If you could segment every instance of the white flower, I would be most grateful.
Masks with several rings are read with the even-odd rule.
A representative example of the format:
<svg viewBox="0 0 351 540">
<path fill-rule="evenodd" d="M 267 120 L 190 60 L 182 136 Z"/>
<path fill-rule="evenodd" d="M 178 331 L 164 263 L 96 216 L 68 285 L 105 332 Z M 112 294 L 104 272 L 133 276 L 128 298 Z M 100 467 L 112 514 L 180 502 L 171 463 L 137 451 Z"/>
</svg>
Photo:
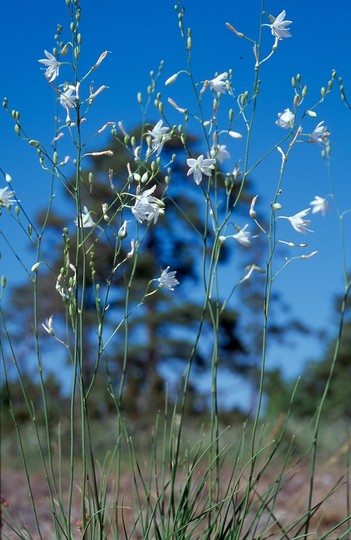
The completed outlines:
<svg viewBox="0 0 351 540">
<path fill-rule="evenodd" d="M 249 231 L 246 231 L 248 224 L 246 224 L 243 228 L 239 230 L 237 234 L 232 235 L 233 238 L 237 240 L 240 244 L 248 248 L 251 244 L 250 240 L 251 234 Z"/>
<path fill-rule="evenodd" d="M 46 319 L 46 324 L 42 323 L 42 325 L 45 330 L 50 336 L 54 336 L 55 335 L 52 322 L 53 320 L 53 315 L 50 316 L 50 317 Z"/>
<path fill-rule="evenodd" d="M 96 224 L 95 223 L 90 214 L 92 214 L 91 213 L 85 205 L 81 216 L 81 217 L 75 219 L 75 222 L 74 222 L 77 227 L 80 226 L 84 228 L 88 228 L 92 227 Z"/>
<path fill-rule="evenodd" d="M 213 167 L 214 169 L 215 159 L 209 159 L 211 158 L 206 159 L 202 154 L 197 159 L 191 158 L 187 159 L 187 165 L 190 167 L 187 173 L 187 177 L 193 173 L 195 182 L 198 186 L 202 180 L 202 173 L 210 177 L 212 172 Z"/>
<path fill-rule="evenodd" d="M 67 86 L 65 91 L 60 94 L 60 98 L 59 99 L 60 103 L 66 110 L 67 114 L 66 118 L 66 122 L 70 121 L 70 109 L 74 107 L 78 99 L 78 95 L 77 88 L 73 85 L 69 85 Z M 77 92 L 74 94 L 72 93 Z"/>
<path fill-rule="evenodd" d="M 152 220 L 156 223 L 159 215 L 164 213 L 163 206 L 164 208 L 164 203 L 157 198 L 150 195 L 156 190 L 156 185 L 151 188 L 136 196 L 136 201 L 134 207 L 132 208 L 132 212 L 139 223 L 146 221 L 148 222 Z"/>
<path fill-rule="evenodd" d="M 307 227 L 310 222 L 310 220 L 305 220 L 304 217 L 310 212 L 310 208 L 308 208 L 298 213 L 293 216 L 288 217 L 286 216 L 278 216 L 278 218 L 284 219 L 288 219 L 295 230 L 300 233 L 305 234 L 308 232 L 314 232 L 310 230 Z"/>
<path fill-rule="evenodd" d="M 6 187 L 4 188 L 0 188 L 0 207 L 7 207 L 12 205 L 17 201 L 14 199 L 10 199 L 15 195 L 13 191 L 12 191 L 8 189 L 10 188 Z"/>
<path fill-rule="evenodd" d="M 37 61 L 47 66 L 46 67 L 41 69 L 46 69 L 45 74 L 44 74 L 46 78 L 50 83 L 55 80 L 58 76 L 61 63 L 50 53 L 48 51 L 44 50 L 45 56 L 46 54 L 47 59 L 41 59 Z"/>
<path fill-rule="evenodd" d="M 328 204 L 327 199 L 321 197 L 316 195 L 313 201 L 310 202 L 311 206 L 313 206 L 312 210 L 312 214 L 320 213 L 324 216 L 325 215 L 328 208 Z"/>
<path fill-rule="evenodd" d="M 286 108 L 283 113 L 278 113 L 278 120 L 275 122 L 278 126 L 286 129 L 293 128 L 295 117 L 295 115 L 291 112 L 289 108 Z"/>
<path fill-rule="evenodd" d="M 219 93 L 223 94 L 227 91 L 226 80 L 228 75 L 226 71 L 208 82 L 208 85 L 214 90 Z"/>
<path fill-rule="evenodd" d="M 291 37 L 291 35 L 289 31 L 290 30 L 285 27 L 288 25 L 292 23 L 292 21 L 286 20 L 284 22 L 284 20 L 286 13 L 284 9 L 275 19 L 273 23 L 271 25 L 267 25 L 271 28 L 272 35 L 281 41 L 283 38 L 287 38 Z"/>
<path fill-rule="evenodd" d="M 164 287 L 172 291 L 174 290 L 174 286 L 178 285 L 179 283 L 177 279 L 175 277 L 176 271 L 173 271 L 169 272 L 169 266 L 164 270 L 162 271 L 161 275 L 157 280 L 159 283 L 159 287 Z"/>
<path fill-rule="evenodd" d="M 233 176 L 234 181 L 238 180 L 239 179 L 241 175 L 241 171 L 239 166 L 236 164 L 234 167 L 232 174 Z"/>
<path fill-rule="evenodd" d="M 210 151 L 210 157 L 216 159 L 222 164 L 225 159 L 230 159 L 230 155 L 226 148 L 227 148 L 226 145 L 213 145 Z"/>
<path fill-rule="evenodd" d="M 151 148 L 148 149 L 148 154 L 152 151 L 156 152 L 156 156 L 159 156 L 166 141 L 171 138 L 170 134 L 170 129 L 167 127 L 163 127 L 163 122 L 161 119 L 154 127 L 151 132 L 150 129 L 147 133 L 151 138 Z"/>
<path fill-rule="evenodd" d="M 326 126 L 323 125 L 325 121 L 320 121 L 314 130 L 311 134 L 311 138 L 309 142 L 315 142 L 319 144 L 323 144 L 327 143 L 327 138 L 330 134 L 327 130 Z"/>
</svg>

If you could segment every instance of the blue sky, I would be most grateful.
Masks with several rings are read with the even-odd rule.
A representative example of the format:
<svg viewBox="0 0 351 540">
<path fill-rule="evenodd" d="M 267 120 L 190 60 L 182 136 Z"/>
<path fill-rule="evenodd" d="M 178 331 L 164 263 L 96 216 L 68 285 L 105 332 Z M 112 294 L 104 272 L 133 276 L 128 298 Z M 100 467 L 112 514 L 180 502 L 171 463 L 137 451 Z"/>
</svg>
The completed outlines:
<svg viewBox="0 0 351 540">
<path fill-rule="evenodd" d="M 187 78 L 181 76 L 173 86 L 165 87 L 163 82 L 175 72 L 186 67 L 185 53 L 179 32 L 173 0 L 159 0 L 123 2 L 82 0 L 81 32 L 83 39 L 81 66 L 82 72 L 94 64 L 103 50 L 112 51 L 94 75 L 94 88 L 104 84 L 110 87 L 95 101 L 88 127 L 92 133 L 106 122 L 122 120 L 127 130 L 137 125 L 142 117 L 136 98 L 137 92 L 146 93 L 150 70 L 156 71 L 161 60 L 165 62 L 158 88 L 165 103 L 170 96 L 183 107 L 192 103 L 191 90 Z M 262 68 L 257 120 L 253 134 L 252 162 L 276 144 L 286 134 L 274 124 L 278 113 L 292 106 L 293 93 L 290 80 L 299 72 L 309 91 L 303 109 L 309 108 L 319 100 L 321 87 L 326 86 L 333 68 L 343 77 L 346 91 L 351 88 L 350 60 L 351 42 L 351 11 L 349 0 L 309 2 L 299 0 L 267 1 L 264 9 L 275 16 L 285 8 L 290 21 L 292 37 L 281 42 L 275 55 Z M 9 108 L 21 111 L 21 122 L 29 137 L 48 145 L 53 138 L 55 106 L 55 95 L 43 76 L 38 59 L 43 58 L 43 49 L 52 50 L 57 22 L 64 26 L 63 37 L 69 35 L 65 2 L 61 0 L 36 0 L 32 2 L 19 0 L 5 3 L 0 23 L 0 34 L 2 43 L 1 94 L 9 99 Z M 199 0 L 185 0 L 185 24 L 192 28 L 194 77 L 199 81 L 213 78 L 214 74 L 233 69 L 233 85 L 237 94 L 252 87 L 254 59 L 250 43 L 235 36 L 224 27 L 227 21 L 254 40 L 257 36 L 260 1 L 232 2 L 221 0 L 207 4 Z M 309 250 L 319 250 L 318 256 L 308 261 L 298 261 L 287 268 L 277 281 L 277 286 L 292 309 L 294 316 L 315 327 L 335 328 L 336 321 L 332 306 L 333 295 L 343 291 L 339 226 L 332 204 L 331 210 L 324 218 L 319 215 L 313 217 L 311 227 L 315 232 L 306 238 L 292 230 L 288 222 L 280 222 L 281 238 L 295 242 L 309 241 Z M 13 189 L 31 216 L 46 204 L 48 193 L 48 176 L 39 168 L 36 153 L 15 135 L 10 118 L 2 111 L 0 122 L 0 167 L 13 177 Z M 317 109 L 318 119 L 306 118 L 304 132 L 311 132 L 318 121 L 324 120 L 331 134 L 331 175 L 340 211 L 351 209 L 351 114 L 342 103 L 336 83 L 332 95 Z M 330 191 L 328 173 L 318 145 L 299 144 L 287 168 L 281 201 L 284 215 L 291 215 L 307 207 L 315 195 L 326 196 Z M 271 351 L 270 365 L 281 365 L 289 375 L 298 375 L 306 358 L 318 356 L 320 350 L 315 342 L 302 340 L 295 350 L 276 348 Z M 267 207 L 274 194 L 280 163 L 280 155 L 275 151 L 254 173 L 252 178 L 260 195 L 260 209 Z M 21 277 L 20 266 L 1 240 L 1 270 L 16 279 Z M 24 239 L 13 231 L 13 222 L 3 213 L 0 227 L 19 249 L 25 249 Z M 229 147 L 232 159 L 227 169 L 243 157 L 243 142 L 233 141 Z M 351 267 L 351 216 L 345 222 L 346 243 L 349 271 Z M 181 122 L 181 117 L 169 107 L 166 111 L 173 122 Z M 148 117 L 151 123 L 159 119 L 157 111 L 151 106 Z M 268 53 L 272 42 L 270 32 L 266 27 L 265 46 Z M 31 266 L 30 256 L 23 251 L 24 260 Z M 64 82 L 65 71 L 62 67 L 60 82 Z M 103 145 L 104 139 L 95 141 L 98 148 Z M 243 126 L 238 124 L 237 131 L 243 131 Z"/>
</svg>

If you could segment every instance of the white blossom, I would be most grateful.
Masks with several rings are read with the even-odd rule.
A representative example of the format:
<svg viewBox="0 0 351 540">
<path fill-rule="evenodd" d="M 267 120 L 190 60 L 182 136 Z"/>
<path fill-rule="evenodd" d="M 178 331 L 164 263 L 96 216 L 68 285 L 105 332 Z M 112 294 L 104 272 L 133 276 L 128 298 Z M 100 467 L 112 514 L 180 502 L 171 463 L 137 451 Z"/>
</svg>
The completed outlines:
<svg viewBox="0 0 351 540">
<path fill-rule="evenodd" d="M 226 82 L 228 76 L 228 72 L 224 72 L 213 79 L 208 81 L 208 85 L 214 90 L 219 93 L 223 94 L 225 93 L 227 89 Z"/>
<path fill-rule="evenodd" d="M 278 119 L 275 123 L 280 127 L 287 129 L 291 128 L 292 129 L 294 124 L 295 116 L 290 110 L 288 107 L 287 109 L 285 109 L 283 113 L 278 113 Z"/>
<path fill-rule="evenodd" d="M 273 36 L 280 40 L 291 37 L 291 34 L 286 26 L 287 26 L 293 22 L 289 20 L 284 20 L 286 13 L 284 9 L 275 19 L 273 23 L 269 25 L 267 25 L 271 28 L 271 32 Z"/>
<path fill-rule="evenodd" d="M 195 183 L 199 185 L 202 180 L 202 174 L 209 176 L 211 176 L 212 172 L 215 163 L 215 159 L 208 158 L 204 158 L 201 154 L 197 159 L 191 158 L 187 159 L 187 165 L 190 166 L 186 176 L 193 174 Z"/>
<path fill-rule="evenodd" d="M 10 198 L 15 196 L 15 193 L 12 191 L 8 189 L 10 188 L 6 186 L 5 188 L 0 188 L 0 207 L 7 207 L 12 205 L 17 202 L 16 201 L 15 199 Z"/>
<path fill-rule="evenodd" d="M 227 236 L 219 236 L 219 240 L 222 244 L 223 243 L 228 239 L 226 238 L 233 238 L 242 245 L 248 248 L 251 244 L 250 238 L 256 238 L 257 236 L 258 235 L 252 236 L 250 232 L 246 230 L 248 226 L 248 224 L 247 224 L 241 229 L 235 225 L 235 229 L 236 228 L 238 232 L 236 234 Z"/>
<path fill-rule="evenodd" d="M 72 85 L 68 85 L 65 90 L 65 91 L 60 94 L 60 98 L 59 99 L 60 103 L 66 110 L 67 115 L 66 118 L 66 122 L 70 121 L 70 109 L 74 107 L 78 99 L 78 92 L 76 86 Z"/>
<path fill-rule="evenodd" d="M 45 74 L 44 74 L 46 78 L 50 83 L 54 81 L 58 76 L 61 63 L 49 52 L 45 50 L 44 51 L 44 52 L 47 58 L 38 60 L 38 62 L 42 63 L 43 65 L 47 67 L 41 69 L 45 69 Z"/>
<path fill-rule="evenodd" d="M 42 325 L 44 329 L 50 336 L 54 336 L 55 334 L 53 326 L 53 315 L 50 316 L 50 317 L 46 319 L 46 324 L 42 323 Z"/>
<path fill-rule="evenodd" d="M 152 220 L 156 223 L 158 219 L 158 217 L 164 213 L 164 203 L 160 200 L 152 195 L 156 188 L 156 185 L 151 188 L 146 190 L 138 195 L 136 195 L 136 201 L 133 208 L 132 207 L 132 212 L 139 223 L 146 221 L 148 222 Z"/>
<path fill-rule="evenodd" d="M 151 149 L 147 150 L 149 154 L 151 151 L 156 152 L 156 157 L 160 154 L 166 141 L 171 138 L 170 133 L 170 128 L 163 126 L 163 122 L 161 119 L 154 127 L 150 132 L 150 129 L 147 133 L 151 138 Z"/>
<path fill-rule="evenodd" d="M 314 130 L 311 134 L 311 139 L 307 142 L 314 142 L 320 144 L 325 144 L 328 142 L 327 139 L 330 134 L 327 130 L 326 126 L 323 125 L 325 121 L 320 121 Z"/>
<path fill-rule="evenodd" d="M 222 164 L 225 159 L 230 159 L 230 155 L 227 149 L 226 145 L 222 145 L 216 146 L 218 145 L 213 145 L 210 151 L 210 157 L 218 160 L 218 162 Z"/>
<path fill-rule="evenodd" d="M 328 204 L 327 199 L 321 197 L 317 195 L 316 195 L 313 201 L 310 202 L 311 206 L 313 206 L 312 210 L 312 214 L 320 213 L 324 216 L 325 215 L 328 208 Z"/>
<path fill-rule="evenodd" d="M 294 215 L 289 217 L 287 216 L 278 216 L 278 218 L 284 219 L 288 219 L 295 230 L 300 233 L 305 234 L 308 232 L 314 232 L 307 228 L 307 227 L 310 222 L 310 220 L 306 220 L 304 219 L 306 215 L 310 212 L 310 208 L 308 208 Z"/>
<path fill-rule="evenodd" d="M 84 228 L 88 228 L 92 227 L 96 224 L 90 214 L 92 213 L 90 212 L 86 206 L 84 206 L 83 211 L 81 217 L 75 219 L 75 222 L 74 222 L 77 227 L 80 226 Z"/>
<path fill-rule="evenodd" d="M 246 224 L 243 228 L 239 230 L 237 234 L 232 235 L 233 238 L 237 240 L 240 244 L 248 248 L 251 244 L 250 238 L 255 238 L 253 237 L 252 237 L 250 232 L 246 230 L 248 226 L 248 224 Z"/>
<path fill-rule="evenodd" d="M 164 270 L 162 271 L 161 275 L 157 280 L 159 283 L 159 287 L 163 287 L 173 291 L 175 286 L 179 284 L 178 280 L 175 277 L 176 271 L 173 271 L 169 272 L 170 267 L 169 266 Z"/>
</svg>

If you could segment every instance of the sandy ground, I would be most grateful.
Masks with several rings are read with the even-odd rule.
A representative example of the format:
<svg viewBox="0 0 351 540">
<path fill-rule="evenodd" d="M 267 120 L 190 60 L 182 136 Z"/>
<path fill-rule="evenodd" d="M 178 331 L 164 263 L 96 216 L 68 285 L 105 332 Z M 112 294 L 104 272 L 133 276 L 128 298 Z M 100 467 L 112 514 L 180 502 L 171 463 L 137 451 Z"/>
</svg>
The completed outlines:
<svg viewBox="0 0 351 540">
<path fill-rule="evenodd" d="M 330 467 L 326 464 L 316 475 L 314 503 L 318 503 L 338 481 L 342 478 L 338 491 L 334 493 L 312 519 L 311 534 L 308 538 L 318 540 L 328 531 L 347 516 L 346 501 L 347 486 L 341 470 L 334 466 Z M 41 539 L 36 529 L 34 516 L 27 487 L 22 472 L 16 471 L 2 470 L 1 487 L 3 515 L 4 521 L 7 521 L 6 512 L 10 511 L 12 517 L 21 528 L 23 532 L 29 531 L 33 540 Z M 309 472 L 308 467 L 299 466 L 291 470 L 282 484 L 282 489 L 278 497 L 274 513 L 275 517 L 283 524 L 291 523 L 295 517 L 303 514 L 306 506 Z M 35 499 L 42 540 L 56 539 L 53 527 L 52 513 L 45 478 L 39 474 L 31 475 L 33 492 Z M 72 519 L 72 539 L 77 540 L 83 538 L 79 526 L 79 518 L 80 514 L 78 506 L 73 506 Z M 131 479 L 126 474 L 121 481 L 121 486 L 124 491 L 126 506 L 132 505 L 131 491 L 132 485 Z M 3 521 L 1 532 L 4 539 L 19 539 L 18 535 Z M 256 538 L 261 540 L 266 538 L 279 539 L 283 536 L 273 528 L 262 536 L 249 536 L 250 539 Z M 330 540 L 338 539 L 346 530 L 345 524 L 326 536 Z M 273 474 L 270 480 L 269 475 L 260 482 L 261 493 L 274 481 Z M 128 527 L 132 527 L 133 519 L 132 509 L 125 511 L 124 515 Z M 130 538 L 142 538 L 141 534 L 134 531 Z M 290 532 L 286 538 L 291 540 L 295 538 L 294 533 Z M 195 535 L 194 540 L 201 539 L 201 535 Z M 122 532 L 120 538 L 126 538 L 126 534 Z M 113 539 L 113 535 L 109 534 L 105 537 Z M 346 535 L 343 540 L 350 540 Z M 66 538 L 63 534 L 59 538 Z M 149 535 L 150 540 L 154 537 Z"/>
</svg>

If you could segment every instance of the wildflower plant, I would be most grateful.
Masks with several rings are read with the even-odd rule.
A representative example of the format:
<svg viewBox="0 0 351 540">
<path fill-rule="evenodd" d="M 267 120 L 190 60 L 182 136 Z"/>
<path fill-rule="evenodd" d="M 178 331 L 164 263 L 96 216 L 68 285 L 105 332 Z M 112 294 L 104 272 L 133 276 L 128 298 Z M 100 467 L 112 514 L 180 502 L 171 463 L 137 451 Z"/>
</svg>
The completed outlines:
<svg viewBox="0 0 351 540">
<path fill-rule="evenodd" d="M 6 309 L 1 308 L 1 319 L 6 343 L 3 347 L 3 371 L 33 513 L 33 530 L 27 531 L 6 506 L 2 515 L 7 534 L 11 531 L 19 538 L 45 538 L 45 530 L 39 515 L 24 434 L 16 416 L 15 397 L 11 392 L 10 366 L 14 367 L 32 427 L 47 490 L 51 517 L 50 538 L 160 538 L 278 538 L 309 537 L 330 496 L 339 490 L 336 482 L 318 503 L 314 499 L 321 421 L 340 346 L 345 311 L 351 287 L 343 251 L 344 294 L 339 331 L 328 376 L 313 421 L 311 444 L 305 450 L 310 470 L 304 509 L 292 517 L 279 515 L 280 495 L 297 470 L 289 428 L 296 387 L 287 408 L 270 431 L 260 425 L 263 414 L 271 322 L 271 307 L 276 282 L 288 265 L 309 263 L 318 254 L 309 238 L 319 234 L 315 213 L 327 219 L 328 200 L 334 203 L 344 241 L 343 224 L 350 210 L 340 211 L 333 190 L 324 198 L 318 195 L 302 210 L 290 216 L 284 191 L 287 167 L 300 150 L 322 148 L 322 157 L 329 168 L 332 137 L 321 120 L 313 130 L 310 123 L 338 80 L 335 71 L 313 104 L 299 74 L 291 78 L 292 94 L 285 97 L 287 107 L 268 120 L 267 128 L 276 134 L 276 142 L 257 159 L 253 138 L 265 66 L 277 54 L 284 54 L 280 45 L 287 37 L 291 47 L 294 39 L 293 25 L 284 9 L 275 16 L 266 13 L 263 1 L 257 41 L 228 23 L 223 28 L 234 40 L 244 39 L 252 56 L 252 89 L 241 88 L 240 77 L 229 68 L 197 79 L 192 64 L 193 38 L 180 1 L 174 7 L 185 52 L 185 67 L 175 74 L 167 73 L 162 60 L 157 72 L 152 71 L 145 98 L 140 90 L 136 98 L 143 112 L 139 132 L 125 121 L 116 119 L 105 122 L 97 131 L 89 134 L 89 121 L 97 100 L 102 100 L 109 81 L 94 89 L 94 76 L 111 58 L 107 49 L 82 73 L 80 60 L 85 51 L 80 24 L 85 2 L 66 0 L 69 28 L 59 26 L 53 53 L 44 48 L 43 80 L 57 100 L 56 123 L 50 148 L 43 144 L 23 126 L 21 116 L 4 98 L 2 106 L 13 122 L 15 134 L 37 154 L 39 165 L 51 180 L 49 205 L 39 225 L 31 221 L 18 185 L 12 191 L 12 178 L 4 171 L 3 178 L 10 185 L 0 188 L 1 219 L 10 219 L 26 233 L 34 249 L 33 265 L 27 273 L 32 291 L 32 317 L 33 339 L 44 416 L 43 427 L 38 424 L 35 405 L 26 390 L 24 368 L 16 354 L 16 337 L 6 319 Z M 243 287 L 261 285 L 259 317 L 259 353 L 248 353 L 259 358 L 255 381 L 257 392 L 255 404 L 234 439 L 221 422 L 219 376 L 226 357 L 238 365 L 247 345 L 235 332 L 236 320 L 229 305 Z M 165 391 L 163 410 L 155 416 L 152 434 L 148 432 L 146 444 L 147 455 L 134 444 L 133 421 L 126 412 L 128 390 L 138 383 L 138 392 L 132 395 L 137 413 L 146 413 L 159 383 L 160 352 L 170 348 L 169 357 L 182 357 L 174 342 L 185 348 L 187 332 L 192 339 L 175 393 Z M 65 435 L 52 423 L 44 357 L 47 340 L 55 347 L 54 358 L 64 357 L 70 363 L 69 420 Z M 186 441 L 194 375 L 201 361 L 210 367 L 211 381 L 206 410 L 207 432 L 199 431 L 188 445 Z M 104 394 L 113 411 L 113 429 L 109 430 L 107 420 L 101 420 L 109 434 L 109 451 L 100 459 L 93 421 L 92 397 L 104 373 Z M 51 221 L 56 189 L 62 188 L 74 211 L 60 223 L 59 269 L 50 260 Z M 268 203 L 250 192 L 250 180 L 270 158 L 273 196 Z M 202 282 L 191 323 L 188 308 L 195 287 L 186 282 L 184 267 L 190 250 Z M 323 539 L 337 531 L 341 539 L 351 533 L 349 501 L 346 496 L 344 517 L 319 534 Z M 163 320 L 171 317 L 166 299 L 172 297 L 173 307 L 171 325 L 181 320 L 183 333 L 179 342 L 175 330 L 167 335 L 157 332 Z M 189 85 L 194 97 L 192 104 L 177 104 L 171 94 L 179 84 Z M 145 354 L 146 332 L 132 334 L 134 323 L 150 318 L 151 345 Z M 182 239 L 171 249 L 170 227 L 175 216 L 180 219 Z M 223 280 L 221 262 L 226 259 L 239 266 L 239 273 L 229 272 Z M 163 265 L 156 271 L 146 253 L 149 245 Z M 95 170 L 103 181 L 103 199 L 97 200 Z M 2 280 L 2 300 L 9 290 L 5 275 Z M 51 291 L 41 292 L 48 275 L 52 283 Z M 306 243 L 296 243 L 296 233 L 306 234 Z M 200 135 L 195 149 L 190 138 L 192 131 Z M 60 145 L 69 137 L 70 154 Z M 125 494 L 124 472 L 132 493 Z M 344 104 L 350 109 L 344 89 L 340 87 Z M 141 349 L 145 362 L 134 362 Z M 118 172 L 113 168 L 117 157 L 122 165 Z M 347 471 L 342 473 L 342 482 L 348 483 Z M 151 109 L 158 121 L 150 123 Z M 177 256 L 168 262 L 173 248 Z M 194 215 L 195 199 L 200 211 Z M 176 185 L 180 174 L 184 184 Z M 109 133 L 109 143 L 101 135 Z"/>
</svg>

